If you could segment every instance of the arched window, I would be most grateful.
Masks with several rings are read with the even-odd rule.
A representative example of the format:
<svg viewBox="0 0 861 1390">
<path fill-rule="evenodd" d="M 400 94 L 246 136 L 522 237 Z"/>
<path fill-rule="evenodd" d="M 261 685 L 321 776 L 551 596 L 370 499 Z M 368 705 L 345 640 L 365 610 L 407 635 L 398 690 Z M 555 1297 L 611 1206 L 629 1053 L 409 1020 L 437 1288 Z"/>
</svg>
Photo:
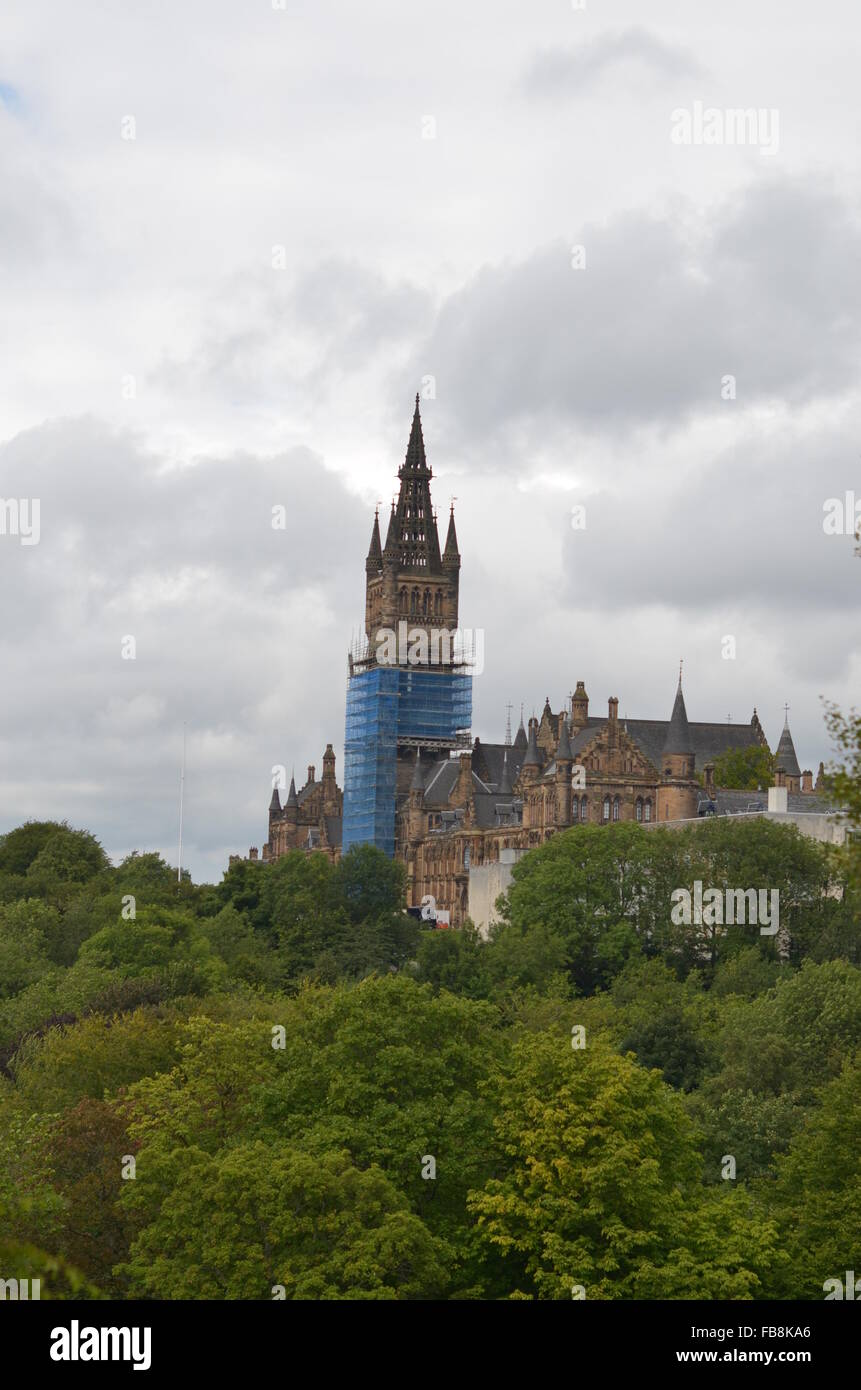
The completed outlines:
<svg viewBox="0 0 861 1390">
<path fill-rule="evenodd" d="M 442 592 L 437 589 L 434 599 L 434 608 L 435 616 L 439 616 L 442 611 Z"/>
<path fill-rule="evenodd" d="M 635 811 L 637 822 L 642 822 L 643 818 L 643 800 L 639 796 L 636 800 Z"/>
<path fill-rule="evenodd" d="M 610 819 L 610 797 L 605 795 L 603 803 L 603 821 L 607 823 Z"/>
<path fill-rule="evenodd" d="M 413 588 L 411 596 L 411 603 L 410 610 L 411 614 L 417 614 L 419 601 L 419 592 L 417 588 Z"/>
<path fill-rule="evenodd" d="M 407 613 L 408 603 L 408 597 L 406 588 L 401 588 L 399 595 L 399 611 L 403 613 Z"/>
<path fill-rule="evenodd" d="M 613 808 L 612 817 L 614 822 L 620 820 L 620 797 L 616 795 L 613 801 Z"/>
<path fill-rule="evenodd" d="M 652 806 L 651 799 L 647 798 L 644 805 L 644 819 L 646 822 L 650 822 L 652 818 Z"/>
<path fill-rule="evenodd" d="M 430 616 L 431 608 L 431 596 L 429 590 L 425 590 L 423 597 L 423 616 Z"/>
<path fill-rule="evenodd" d="M 583 795 L 580 800 L 580 817 L 581 821 L 588 821 L 588 804 L 586 795 Z"/>
<path fill-rule="evenodd" d="M 574 795 L 572 805 L 572 820 L 577 821 L 579 817 L 579 799 Z"/>
</svg>

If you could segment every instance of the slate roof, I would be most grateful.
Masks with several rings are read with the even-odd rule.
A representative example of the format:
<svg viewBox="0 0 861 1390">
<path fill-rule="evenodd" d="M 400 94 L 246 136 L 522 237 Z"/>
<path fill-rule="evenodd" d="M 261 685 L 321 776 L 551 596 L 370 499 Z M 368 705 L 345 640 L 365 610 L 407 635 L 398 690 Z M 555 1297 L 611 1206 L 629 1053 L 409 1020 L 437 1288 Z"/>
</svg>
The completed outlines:
<svg viewBox="0 0 861 1390">
<path fill-rule="evenodd" d="M 692 738 L 687 717 L 682 688 L 680 679 L 676 694 L 664 745 L 662 750 L 664 754 L 689 754 L 693 752 Z"/>
<path fill-rule="evenodd" d="M 325 816 L 324 819 L 328 841 L 331 846 L 340 846 L 342 842 L 342 817 L 336 816 Z"/>
<path fill-rule="evenodd" d="M 782 770 L 789 775 L 799 777 L 801 773 L 788 723 L 785 723 L 776 751 L 776 768 Z"/>
<path fill-rule="evenodd" d="M 508 769 L 510 780 L 514 782 L 522 766 L 526 750 L 525 740 L 522 747 L 518 747 L 516 743 L 510 747 L 504 744 L 484 744 L 476 740 L 473 751 L 473 767 L 487 784 L 497 789 L 501 786 L 505 754 L 508 753 Z"/>
<path fill-rule="evenodd" d="M 688 729 L 695 758 L 695 771 L 700 772 L 708 762 L 712 762 L 721 754 L 732 748 L 759 746 L 759 739 L 750 724 L 729 724 L 688 721 Z M 636 743 L 658 772 L 661 772 L 663 754 L 671 721 L 627 718 L 619 721 L 621 726 Z M 590 716 L 585 726 L 570 740 L 572 755 L 575 761 L 595 735 L 596 731 L 607 724 L 606 716 Z"/>
</svg>

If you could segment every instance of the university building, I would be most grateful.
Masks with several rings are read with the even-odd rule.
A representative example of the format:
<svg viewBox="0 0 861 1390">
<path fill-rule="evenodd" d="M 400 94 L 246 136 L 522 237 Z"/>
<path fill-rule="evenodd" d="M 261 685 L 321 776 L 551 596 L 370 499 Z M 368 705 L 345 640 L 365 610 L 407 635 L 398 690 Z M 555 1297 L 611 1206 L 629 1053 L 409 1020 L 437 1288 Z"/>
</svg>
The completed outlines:
<svg viewBox="0 0 861 1390">
<path fill-rule="evenodd" d="M 283 805 L 277 789 L 272 794 L 262 860 L 272 862 L 291 849 L 325 853 L 334 860 L 356 843 L 373 843 L 406 864 L 409 904 L 418 905 L 429 894 L 457 926 L 470 915 L 470 872 L 511 859 L 569 826 L 634 821 L 646 824 L 694 819 L 706 804 L 719 810 L 743 809 L 756 793 L 726 793 L 714 783 L 715 760 L 730 750 L 769 745 L 755 709 L 748 725 L 689 721 L 680 676 L 668 720 L 620 717 L 618 696 L 608 697 L 606 711 L 592 714 L 584 680 L 577 680 L 571 696 L 555 713 L 547 697 L 542 713 L 496 744 L 471 739 L 471 657 L 457 641 L 439 643 L 439 634 L 458 631 L 460 558 L 452 505 L 444 547 L 440 543 L 417 396 L 408 446 L 383 543 L 376 514 L 366 564 L 365 638 L 348 656 L 344 791 L 337 786 L 333 745 L 327 744 L 320 781 L 310 765 L 306 784 L 297 791 L 293 778 Z M 777 746 L 775 782 L 786 790 L 788 810 L 821 809 L 822 765 L 814 788 L 812 774 L 800 770 L 787 721 Z M 410 653 L 392 636 L 410 634 Z"/>
</svg>

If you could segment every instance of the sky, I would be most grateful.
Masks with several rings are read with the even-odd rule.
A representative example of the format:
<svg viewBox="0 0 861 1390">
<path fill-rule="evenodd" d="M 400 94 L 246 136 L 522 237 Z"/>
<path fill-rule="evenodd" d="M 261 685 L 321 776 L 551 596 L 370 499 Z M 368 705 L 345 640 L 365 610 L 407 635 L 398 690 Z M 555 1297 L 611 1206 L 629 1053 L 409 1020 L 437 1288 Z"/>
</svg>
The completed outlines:
<svg viewBox="0 0 861 1390">
<path fill-rule="evenodd" d="M 376 502 L 388 512 L 418 390 L 434 500 L 443 523 L 453 496 L 462 558 L 460 625 L 485 632 L 485 670 L 474 679 L 474 735 L 502 740 L 507 712 L 557 710 L 582 678 L 596 714 L 616 695 L 621 716 L 669 718 L 681 659 L 689 719 L 747 722 L 755 705 L 774 748 L 786 705 L 802 769 L 830 759 L 822 699 L 858 705 L 861 635 L 852 492 L 861 518 L 861 179 L 861 15 L 853 2 L 636 0 L 439 1 L 432 7 L 405 0 L 149 0 L 143 5 L 6 0 L 0 37 L 0 834 L 30 817 L 64 819 L 95 832 L 114 860 L 137 848 L 177 859 L 180 764 L 186 727 L 183 861 L 196 880 L 219 881 L 230 855 L 264 843 L 274 766 L 303 781 L 331 741 L 342 781 L 346 653 L 364 620 L 364 566 Z"/>
</svg>

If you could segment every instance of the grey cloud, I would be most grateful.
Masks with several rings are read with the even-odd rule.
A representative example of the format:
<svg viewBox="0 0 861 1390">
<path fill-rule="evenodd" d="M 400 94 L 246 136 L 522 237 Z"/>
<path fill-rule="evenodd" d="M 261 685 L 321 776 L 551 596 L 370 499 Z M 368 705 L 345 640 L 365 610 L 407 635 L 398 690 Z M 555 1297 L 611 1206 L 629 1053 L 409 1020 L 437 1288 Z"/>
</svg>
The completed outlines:
<svg viewBox="0 0 861 1390">
<path fill-rule="evenodd" d="M 137 845 L 170 851 L 175 819 L 177 757 L 183 720 L 189 724 L 188 846 L 197 871 L 216 878 L 226 863 L 225 847 L 243 850 L 264 831 L 271 766 L 295 758 L 318 762 L 325 742 L 341 732 L 349 618 L 361 619 L 354 578 L 361 574 L 369 530 L 366 508 L 305 448 L 266 460 L 245 454 L 169 470 L 131 437 L 88 420 L 73 420 L 30 431 L 0 448 L 2 495 L 41 497 L 41 543 L 26 549 L 13 536 L 0 537 L 1 652 L 4 674 L 4 722 L 7 733 L 0 797 L 2 829 L 28 815 L 65 815 L 93 829 L 113 851 Z M 286 530 L 272 530 L 271 508 L 286 503 Z M 136 637 L 137 659 L 121 660 L 121 637 Z"/>
<path fill-rule="evenodd" d="M 632 62 L 661 77 L 694 76 L 701 72 L 700 66 L 689 52 L 674 44 L 668 43 L 649 31 L 637 26 L 620 32 L 602 34 L 575 47 L 566 49 L 549 49 L 535 55 L 522 79 L 522 89 L 529 97 L 543 99 L 564 97 L 575 99 L 590 85 L 611 69 L 619 65 Z"/>
<path fill-rule="evenodd" d="M 660 424 L 678 430 L 692 418 L 779 399 L 792 406 L 837 395 L 855 385 L 861 340 L 861 287 L 856 212 L 828 188 L 805 182 L 759 184 L 730 199 L 711 216 L 677 208 L 671 218 L 632 212 L 575 231 L 569 241 L 548 244 L 524 260 L 485 268 L 443 304 L 432 332 L 414 358 L 416 374 L 424 363 L 444 363 L 448 387 L 440 403 L 453 441 L 489 438 L 526 424 L 546 435 L 565 423 L 618 440 L 640 426 Z M 720 396 L 725 375 L 737 377 L 737 400 L 731 408 Z M 586 269 L 571 269 L 570 245 L 585 245 Z"/>
</svg>

